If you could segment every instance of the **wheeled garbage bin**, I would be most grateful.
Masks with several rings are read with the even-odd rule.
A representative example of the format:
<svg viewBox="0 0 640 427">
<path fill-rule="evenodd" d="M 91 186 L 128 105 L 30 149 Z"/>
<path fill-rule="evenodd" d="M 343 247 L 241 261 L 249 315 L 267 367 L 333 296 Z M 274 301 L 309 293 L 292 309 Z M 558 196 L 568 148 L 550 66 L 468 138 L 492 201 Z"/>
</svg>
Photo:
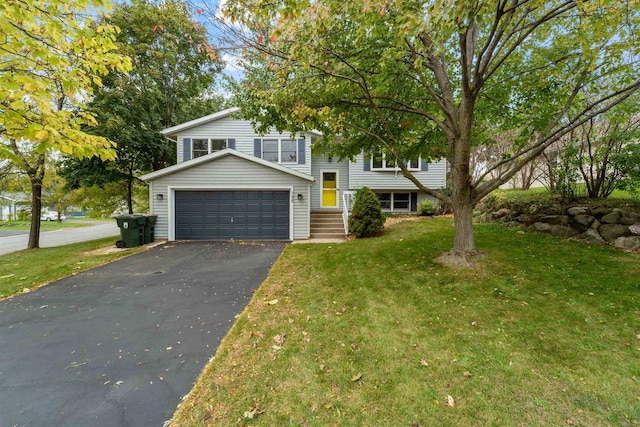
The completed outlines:
<svg viewBox="0 0 640 427">
<path fill-rule="evenodd" d="M 144 215 L 132 214 L 134 215 L 120 215 L 115 217 L 117 224 L 120 229 L 121 237 L 120 241 L 116 242 L 116 246 L 125 248 L 141 246 L 144 242 L 144 232 L 147 219 Z"/>
<path fill-rule="evenodd" d="M 144 244 L 151 243 L 154 241 L 154 232 L 157 216 L 153 214 L 146 214 L 145 217 L 146 219 L 144 229 Z"/>
</svg>

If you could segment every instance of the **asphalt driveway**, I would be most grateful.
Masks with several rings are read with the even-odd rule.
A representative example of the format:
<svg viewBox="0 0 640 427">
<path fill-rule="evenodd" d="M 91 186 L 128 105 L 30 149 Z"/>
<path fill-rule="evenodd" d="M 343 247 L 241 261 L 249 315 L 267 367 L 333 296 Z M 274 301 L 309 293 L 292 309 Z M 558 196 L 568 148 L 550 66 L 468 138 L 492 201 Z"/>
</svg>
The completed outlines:
<svg viewBox="0 0 640 427">
<path fill-rule="evenodd" d="M 284 248 L 285 243 L 271 242 L 250 244 L 217 242 L 182 242 L 165 244 L 127 258 L 56 282 L 31 293 L 0 301 L 0 426 L 160 426 L 171 417 L 182 397 L 186 394 L 232 324 L 236 315 L 241 312 Z"/>
</svg>

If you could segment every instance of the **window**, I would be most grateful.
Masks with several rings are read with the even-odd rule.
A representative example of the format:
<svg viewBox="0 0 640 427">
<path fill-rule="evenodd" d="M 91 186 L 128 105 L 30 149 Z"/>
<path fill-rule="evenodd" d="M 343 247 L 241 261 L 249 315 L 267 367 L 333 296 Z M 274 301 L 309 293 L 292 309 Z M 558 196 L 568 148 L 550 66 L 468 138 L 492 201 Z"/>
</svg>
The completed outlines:
<svg viewBox="0 0 640 427">
<path fill-rule="evenodd" d="M 298 146 L 297 141 L 288 139 L 264 139 L 262 142 L 262 158 L 267 161 L 279 163 L 298 163 Z"/>
<path fill-rule="evenodd" d="M 279 162 L 279 140 L 268 140 L 264 139 L 263 142 L 263 146 L 262 159 L 272 162 Z"/>
<path fill-rule="evenodd" d="M 381 208 L 385 210 L 391 210 L 392 197 L 391 193 L 377 193 L 377 195 L 379 199 L 381 204 Z"/>
<path fill-rule="evenodd" d="M 221 150 L 227 148 L 227 139 L 208 139 L 192 139 L 192 158 L 195 158 L 203 156 L 213 152 Z"/>
<path fill-rule="evenodd" d="M 384 192 L 376 193 L 381 204 L 381 209 L 388 211 L 411 211 L 411 193 L 402 193 Z M 415 192 L 414 194 L 414 200 L 415 198 Z"/>
<path fill-rule="evenodd" d="M 395 158 L 391 155 L 384 153 L 377 152 L 373 154 L 371 162 L 372 162 L 371 167 L 372 170 L 399 170 L 399 166 L 397 166 Z M 407 169 L 412 170 L 420 170 L 420 164 L 419 159 L 412 159 L 410 160 L 404 160 Z"/>
<path fill-rule="evenodd" d="M 297 142 L 290 140 L 281 140 L 281 163 L 297 163 Z"/>
<path fill-rule="evenodd" d="M 410 196 L 409 193 L 394 193 L 393 196 L 393 209 L 396 210 L 409 210 L 410 206 L 409 201 Z"/>
<path fill-rule="evenodd" d="M 210 140 L 211 144 L 211 147 L 210 152 L 213 152 L 222 150 L 226 148 L 227 148 L 227 141 L 224 139 L 212 139 Z"/>
<path fill-rule="evenodd" d="M 192 158 L 195 158 L 203 156 L 208 154 L 209 153 L 208 148 L 208 140 L 206 139 L 193 139 L 192 154 Z"/>
</svg>

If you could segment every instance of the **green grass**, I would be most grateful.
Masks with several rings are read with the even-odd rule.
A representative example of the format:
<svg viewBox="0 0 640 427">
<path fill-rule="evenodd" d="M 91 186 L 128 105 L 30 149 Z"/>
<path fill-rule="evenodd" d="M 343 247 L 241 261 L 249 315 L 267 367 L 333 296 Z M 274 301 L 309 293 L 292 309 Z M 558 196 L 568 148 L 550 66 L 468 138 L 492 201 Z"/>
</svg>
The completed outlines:
<svg viewBox="0 0 640 427">
<path fill-rule="evenodd" d="M 102 239 L 56 247 L 18 251 L 10 254 L 0 256 L 0 299 L 22 292 L 26 289 L 33 289 L 60 278 L 86 270 L 143 250 L 143 248 L 133 248 L 111 253 L 106 253 L 98 250 L 114 246 L 114 237 L 107 237 Z"/>
<path fill-rule="evenodd" d="M 83 227 L 92 225 L 91 223 L 81 222 L 70 222 L 70 220 L 66 220 L 61 222 L 53 221 L 41 221 L 41 231 L 50 231 L 67 228 L 72 228 Z M 0 231 L 30 231 L 30 221 L 0 221 Z"/>
<path fill-rule="evenodd" d="M 560 195 L 551 193 L 544 187 L 539 187 L 526 190 L 511 189 L 499 190 L 495 190 L 491 196 L 498 197 L 509 202 L 515 201 L 524 203 L 537 202 L 546 200 L 557 201 L 561 200 Z M 627 205 L 640 206 L 640 192 L 636 193 L 632 193 L 621 190 L 614 190 L 608 198 L 604 199 L 590 199 L 583 197 L 579 197 L 579 203 L 611 205 L 613 206 L 620 205 L 625 206 Z M 578 194 L 587 195 L 586 188 L 583 184 L 578 186 Z"/>
<path fill-rule="evenodd" d="M 435 256 L 451 247 L 453 233 L 451 219 L 424 219 L 392 225 L 382 237 L 338 244 L 290 245 L 221 345 L 218 352 L 172 420 L 172 426 L 248 425 L 265 426 L 503 426 L 548 426 L 552 425 L 613 426 L 637 425 L 640 417 L 640 256 L 488 224 L 476 226 L 476 242 L 487 255 L 473 270 L 454 270 L 432 262 Z M 445 405 L 449 395 L 454 399 L 454 407 Z"/>
</svg>

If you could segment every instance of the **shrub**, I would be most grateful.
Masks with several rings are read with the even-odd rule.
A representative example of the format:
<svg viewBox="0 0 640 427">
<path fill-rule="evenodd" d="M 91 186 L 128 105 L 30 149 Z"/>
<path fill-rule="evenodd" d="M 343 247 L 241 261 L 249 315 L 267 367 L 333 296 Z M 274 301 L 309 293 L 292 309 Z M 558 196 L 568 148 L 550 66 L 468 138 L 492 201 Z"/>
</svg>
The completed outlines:
<svg viewBox="0 0 640 427">
<path fill-rule="evenodd" d="M 424 216 L 429 216 L 434 214 L 435 212 L 435 206 L 433 202 L 429 199 L 425 199 L 420 205 L 418 208 L 418 214 Z"/>
<path fill-rule="evenodd" d="M 374 192 L 367 187 L 363 187 L 357 192 L 349 221 L 349 230 L 354 233 L 357 237 L 367 237 L 374 236 L 380 233 L 384 225 L 384 218 L 382 214 L 380 201 Z"/>
</svg>

